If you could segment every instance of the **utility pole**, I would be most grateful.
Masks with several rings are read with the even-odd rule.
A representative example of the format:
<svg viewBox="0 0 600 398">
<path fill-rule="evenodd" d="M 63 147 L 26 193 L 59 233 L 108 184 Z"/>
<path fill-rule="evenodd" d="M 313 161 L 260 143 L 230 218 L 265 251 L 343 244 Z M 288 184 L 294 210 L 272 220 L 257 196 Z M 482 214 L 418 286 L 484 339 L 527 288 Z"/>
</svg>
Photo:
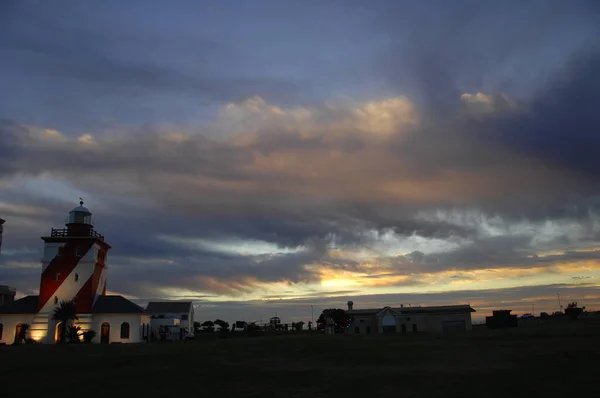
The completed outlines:
<svg viewBox="0 0 600 398">
<path fill-rule="evenodd" d="M 558 301 L 559 305 L 559 311 L 562 312 L 562 307 L 560 299 L 560 293 L 557 292 Z"/>
</svg>

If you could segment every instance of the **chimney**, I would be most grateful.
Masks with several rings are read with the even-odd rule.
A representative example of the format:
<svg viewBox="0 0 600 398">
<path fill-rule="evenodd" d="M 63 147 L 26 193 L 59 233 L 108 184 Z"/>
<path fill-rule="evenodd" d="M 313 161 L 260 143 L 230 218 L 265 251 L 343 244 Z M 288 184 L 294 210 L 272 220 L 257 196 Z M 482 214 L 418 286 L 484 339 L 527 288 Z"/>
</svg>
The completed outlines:
<svg viewBox="0 0 600 398">
<path fill-rule="evenodd" d="M 352 311 L 353 309 L 353 303 L 352 301 L 348 301 L 347 304 L 348 307 L 348 311 Z"/>
<path fill-rule="evenodd" d="M 16 289 L 10 287 L 5 285 L 0 285 L 0 307 L 1 307 L 5 305 L 11 305 L 14 301 L 14 300 L 16 293 Z"/>
</svg>

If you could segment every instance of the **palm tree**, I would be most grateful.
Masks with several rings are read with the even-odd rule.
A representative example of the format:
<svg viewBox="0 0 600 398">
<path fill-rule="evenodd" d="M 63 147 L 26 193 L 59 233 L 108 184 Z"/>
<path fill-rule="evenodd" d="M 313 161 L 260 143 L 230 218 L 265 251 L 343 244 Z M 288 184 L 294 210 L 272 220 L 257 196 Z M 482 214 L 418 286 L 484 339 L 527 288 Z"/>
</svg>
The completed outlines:
<svg viewBox="0 0 600 398">
<path fill-rule="evenodd" d="M 73 320 L 78 320 L 76 313 L 76 308 L 75 304 L 73 300 L 69 301 L 61 301 L 58 307 L 55 308 L 53 313 L 52 320 L 57 322 L 62 322 L 62 326 L 60 330 L 60 338 L 59 342 L 64 344 L 67 330 L 69 322 Z"/>
<path fill-rule="evenodd" d="M 81 334 L 81 327 L 79 326 L 71 325 L 68 327 L 67 336 L 70 344 L 71 343 L 72 344 L 81 342 L 80 338 Z"/>
</svg>

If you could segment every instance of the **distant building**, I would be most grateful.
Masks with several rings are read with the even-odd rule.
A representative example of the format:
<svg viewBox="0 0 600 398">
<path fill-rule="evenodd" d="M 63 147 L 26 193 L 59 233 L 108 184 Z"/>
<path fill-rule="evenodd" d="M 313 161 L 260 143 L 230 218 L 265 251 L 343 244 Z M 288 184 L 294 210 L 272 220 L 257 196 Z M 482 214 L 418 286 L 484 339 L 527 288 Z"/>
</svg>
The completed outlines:
<svg viewBox="0 0 600 398">
<path fill-rule="evenodd" d="M 438 333 L 463 332 L 472 330 L 471 313 L 476 311 L 469 305 L 434 306 L 424 307 L 405 307 L 395 308 L 389 307 L 366 309 L 353 309 L 353 302 L 348 302 L 348 310 L 345 312 L 353 318 L 346 330 L 346 334 L 395 333 L 429 332 Z"/>
<path fill-rule="evenodd" d="M 61 301 L 75 301 L 78 320 L 73 321 L 73 326 L 79 326 L 82 331 L 94 330 L 97 334 L 93 342 L 104 343 L 132 343 L 144 341 L 149 325 L 149 317 L 145 313 L 143 308 L 121 296 L 106 294 L 107 274 L 107 254 L 110 246 L 91 224 L 91 212 L 81 203 L 69 212 L 69 220 L 64 229 L 52 229 L 49 236 L 44 236 L 44 252 L 42 260 L 39 295 L 26 297 L 0 307 L 0 343 L 12 344 L 22 325 L 26 324 L 30 326 L 27 337 L 42 343 L 54 343 L 59 340 L 62 328 L 68 326 L 51 319 L 54 311 Z"/>
<path fill-rule="evenodd" d="M 183 339 L 194 333 L 194 309 L 192 301 L 163 301 L 159 302 L 149 302 L 145 312 L 151 316 L 151 332 L 154 336 L 154 339 L 160 339 L 162 333 L 165 340 L 172 340 Z"/>
<path fill-rule="evenodd" d="M 494 310 L 492 316 L 486 316 L 486 327 L 491 329 L 495 329 L 513 327 L 518 327 L 518 322 L 517 315 L 510 314 L 512 310 Z"/>
</svg>

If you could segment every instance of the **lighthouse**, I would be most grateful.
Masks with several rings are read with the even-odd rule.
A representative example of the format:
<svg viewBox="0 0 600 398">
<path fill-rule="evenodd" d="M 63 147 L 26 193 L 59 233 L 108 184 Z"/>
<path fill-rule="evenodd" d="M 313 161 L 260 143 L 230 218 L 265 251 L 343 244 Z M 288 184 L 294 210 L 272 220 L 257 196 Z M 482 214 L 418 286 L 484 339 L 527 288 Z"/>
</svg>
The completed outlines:
<svg viewBox="0 0 600 398">
<path fill-rule="evenodd" d="M 39 312 L 46 313 L 53 310 L 60 301 L 69 301 L 74 300 L 78 313 L 90 313 L 99 296 L 106 294 L 106 275 L 107 271 L 106 258 L 110 245 L 106 243 L 103 236 L 94 230 L 92 223 L 92 214 L 84 205 L 82 200 L 79 205 L 70 211 L 66 228 L 60 229 L 52 228 L 49 236 L 43 236 L 44 246 L 38 308 Z"/>
<path fill-rule="evenodd" d="M 78 325 L 83 330 L 92 329 L 92 310 L 99 297 L 106 294 L 106 279 L 107 267 L 106 258 L 110 245 L 104 241 L 104 236 L 95 231 L 92 222 L 92 214 L 89 209 L 84 206 L 84 201 L 80 200 L 79 206 L 72 209 L 69 213 L 65 228 L 56 229 L 52 228 L 49 235 L 41 238 L 44 242 L 39 294 L 37 304 L 37 313 L 31 325 L 31 334 L 35 339 L 45 342 L 52 342 L 56 340 L 59 334 L 58 325 L 51 319 L 53 311 L 63 301 L 74 301 L 78 318 Z"/>
<path fill-rule="evenodd" d="M 40 237 L 44 243 L 38 296 L 26 296 L 0 308 L 0 343 L 13 344 L 23 325 L 29 325 L 27 338 L 43 343 L 54 343 L 59 341 L 63 328 L 73 326 L 81 332 L 92 330 L 98 335 L 92 341 L 106 344 L 114 342 L 125 343 L 136 343 L 148 338 L 149 326 L 149 316 L 142 307 L 119 295 L 107 295 L 107 255 L 111 246 L 106 242 L 104 237 L 94 229 L 91 212 L 81 199 L 79 204 L 69 212 L 68 220 L 64 228 L 52 228 L 49 235 Z M 53 319 L 54 312 L 65 301 L 72 301 L 75 305 L 77 318 L 72 324 L 62 325 L 61 321 Z"/>
</svg>

